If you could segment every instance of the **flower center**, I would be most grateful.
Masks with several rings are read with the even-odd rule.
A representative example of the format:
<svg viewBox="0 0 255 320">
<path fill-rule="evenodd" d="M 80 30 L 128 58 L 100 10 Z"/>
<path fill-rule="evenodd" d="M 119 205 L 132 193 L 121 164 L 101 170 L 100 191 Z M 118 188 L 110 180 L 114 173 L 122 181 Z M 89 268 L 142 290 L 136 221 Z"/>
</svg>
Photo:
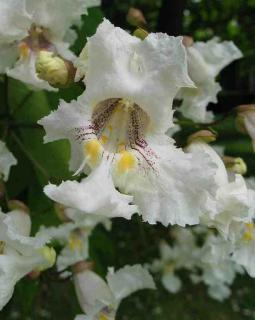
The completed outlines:
<svg viewBox="0 0 255 320">
<path fill-rule="evenodd" d="M 51 43 L 49 40 L 50 36 L 48 30 L 41 27 L 39 27 L 34 24 L 33 23 L 29 31 L 29 35 L 25 38 L 19 43 L 19 47 L 20 57 L 22 58 L 26 58 L 30 55 L 30 51 L 36 52 L 42 50 L 46 50 L 51 51 L 53 48 Z"/>
<path fill-rule="evenodd" d="M 125 99 L 108 99 L 97 104 L 93 111 L 91 121 L 87 127 L 83 127 L 75 128 L 75 138 L 83 144 L 83 149 L 85 157 L 85 161 L 92 167 L 96 166 L 104 154 L 111 156 L 117 161 L 117 170 L 122 173 L 132 169 L 144 159 L 151 167 L 153 161 L 150 159 L 155 156 L 153 152 L 149 147 L 145 139 L 149 127 L 150 121 L 149 117 L 143 109 L 135 103 Z"/>
</svg>

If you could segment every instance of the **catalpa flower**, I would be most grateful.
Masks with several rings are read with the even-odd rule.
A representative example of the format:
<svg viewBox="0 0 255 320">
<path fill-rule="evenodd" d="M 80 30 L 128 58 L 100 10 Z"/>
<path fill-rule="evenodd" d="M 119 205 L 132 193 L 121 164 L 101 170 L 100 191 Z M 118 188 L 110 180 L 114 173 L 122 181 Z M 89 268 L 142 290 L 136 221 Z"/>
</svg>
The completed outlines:
<svg viewBox="0 0 255 320">
<path fill-rule="evenodd" d="M 165 34 L 151 34 L 143 41 L 114 26 L 105 19 L 95 34 L 87 42 L 87 71 L 85 79 L 86 91 L 77 101 L 73 101 L 69 104 L 62 101 L 58 110 L 38 122 L 45 127 L 46 133 L 45 142 L 61 139 L 69 139 L 72 149 L 70 167 L 76 174 L 84 172 L 90 175 L 79 182 L 73 181 L 63 182 L 60 186 L 50 185 L 45 188 L 45 192 L 50 198 L 67 206 L 76 208 L 88 213 L 101 214 L 111 217 L 121 216 L 129 219 L 134 212 L 141 214 L 144 220 L 150 223 L 160 222 L 166 225 L 170 223 L 183 225 L 198 223 L 200 214 L 205 210 L 208 195 L 213 182 L 214 166 L 204 153 L 187 154 L 174 146 L 174 141 L 164 134 L 172 122 L 172 112 L 171 107 L 173 99 L 180 87 L 193 85 L 187 74 L 186 54 L 180 37 L 170 37 Z M 200 173 L 204 167 L 204 174 Z"/>
<path fill-rule="evenodd" d="M 191 119 L 196 122 L 209 122 L 213 120 L 213 115 L 211 112 L 207 112 L 206 108 L 209 103 L 217 103 L 217 95 L 221 89 L 221 87 L 215 79 L 222 69 L 233 61 L 242 57 L 242 54 L 238 48 L 230 41 L 219 42 L 218 38 L 214 38 L 207 42 L 203 42 L 189 43 L 186 48 L 188 61 L 188 73 L 191 79 L 195 82 L 196 88 L 184 88 L 179 92 L 178 97 L 183 100 L 180 110 L 185 117 Z"/>
<path fill-rule="evenodd" d="M 18 164 L 16 159 L 13 155 L 7 148 L 4 142 L 0 141 L 0 178 L 3 178 L 4 181 L 7 181 L 8 179 L 11 166 Z"/>
<path fill-rule="evenodd" d="M 27 212 L 19 210 L 15 210 L 8 213 L 9 214 L 0 213 L 0 310 L 6 305 L 11 298 L 16 284 L 23 277 L 34 270 L 41 271 L 51 267 L 55 261 L 55 251 L 44 244 L 50 239 L 39 233 L 34 237 L 30 237 L 31 220 Z"/>
<path fill-rule="evenodd" d="M 89 238 L 93 231 L 96 226 L 101 223 L 104 225 L 107 230 L 111 230 L 111 221 L 103 216 L 89 215 L 77 210 L 70 208 L 61 208 L 65 217 L 67 222 L 64 223 L 57 227 L 47 227 L 49 228 L 42 227 L 40 232 L 50 237 L 52 241 L 55 241 L 59 243 L 64 247 L 58 255 L 57 259 L 56 264 L 58 271 L 62 271 L 80 261 L 85 260 L 89 258 Z"/>
<path fill-rule="evenodd" d="M 181 269 L 186 269 L 191 271 L 197 266 L 197 262 L 200 257 L 200 248 L 197 247 L 196 243 L 196 239 L 192 231 L 186 228 L 176 228 L 173 232 L 174 238 L 175 240 L 174 245 L 170 246 L 165 242 L 161 242 L 159 246 L 160 255 L 160 259 L 154 260 L 151 266 L 151 270 L 154 272 L 159 272 L 162 274 L 161 279 L 162 284 L 166 290 L 172 293 L 177 293 L 181 288 L 182 284 L 181 280 L 176 273 L 178 271 Z"/>
<path fill-rule="evenodd" d="M 192 153 L 203 152 L 207 154 L 215 165 L 217 169 L 214 178 L 216 185 L 216 194 L 215 201 L 211 201 L 211 207 L 201 218 L 201 222 L 205 225 L 216 228 L 222 235 L 225 239 L 234 237 L 233 231 L 237 225 L 244 223 L 249 222 L 253 213 L 253 205 L 251 200 L 250 193 L 247 188 L 244 178 L 239 174 L 233 174 L 231 178 L 229 177 L 228 172 L 222 160 L 215 150 L 205 141 L 209 139 L 215 139 L 211 132 L 207 131 L 199 131 L 191 136 L 189 140 L 189 144 L 186 150 Z"/>
<path fill-rule="evenodd" d="M 140 265 L 126 266 L 115 272 L 112 268 L 110 268 L 106 277 L 106 282 L 94 272 L 88 269 L 86 263 L 81 263 L 74 267 L 74 282 L 77 296 L 82 309 L 86 315 L 80 315 L 75 318 L 75 320 L 114 320 L 119 305 L 122 300 L 131 294 L 139 290 L 146 289 L 155 289 L 155 284 L 149 272 Z"/>
<path fill-rule="evenodd" d="M 71 66 L 70 61 L 74 60 L 75 56 L 68 48 L 72 44 L 68 39 L 72 31 L 71 26 L 79 22 L 82 15 L 86 13 L 89 6 L 99 5 L 100 0 L 58 0 L 52 1 L 48 0 L 44 1 L 36 0 L 9 0 L 11 1 L 0 0 L 0 14 L 2 18 L 0 24 L 0 73 L 6 73 L 11 77 L 15 78 L 24 82 L 30 86 L 38 89 L 55 90 L 50 84 L 55 85 L 67 85 L 69 78 L 69 74 Z"/>
</svg>

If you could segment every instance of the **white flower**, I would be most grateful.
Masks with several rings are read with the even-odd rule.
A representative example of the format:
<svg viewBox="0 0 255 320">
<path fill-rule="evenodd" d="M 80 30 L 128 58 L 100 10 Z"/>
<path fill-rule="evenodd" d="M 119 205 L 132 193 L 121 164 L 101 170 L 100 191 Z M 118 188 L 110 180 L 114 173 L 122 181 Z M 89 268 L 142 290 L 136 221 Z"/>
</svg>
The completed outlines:
<svg viewBox="0 0 255 320">
<path fill-rule="evenodd" d="M 202 269 L 202 274 L 199 279 L 204 282 L 208 287 L 208 294 L 213 298 L 217 300 L 222 301 L 227 298 L 228 298 L 231 292 L 229 287 L 233 282 L 235 278 L 237 272 L 242 272 L 241 268 L 233 261 L 231 257 L 232 249 L 232 245 L 219 236 L 209 235 L 206 240 L 201 250 L 202 254 L 201 255 L 200 265 L 197 266 Z"/>
<path fill-rule="evenodd" d="M 3 178 L 4 181 L 7 181 L 8 179 L 11 166 L 18 164 L 16 159 L 13 155 L 7 148 L 4 142 L 0 141 L 0 178 Z"/>
<path fill-rule="evenodd" d="M 140 265 L 136 265 L 132 266 L 127 266 L 115 272 L 110 268 L 106 277 L 107 283 L 94 272 L 89 270 L 85 270 L 77 273 L 74 276 L 74 280 L 76 293 L 82 309 L 88 316 L 77 316 L 76 319 L 107 320 L 114 320 L 117 309 L 121 301 L 122 300 L 137 290 L 146 289 L 155 289 L 155 285 L 153 280 L 149 273 Z"/>
<path fill-rule="evenodd" d="M 87 8 L 99 4 L 100 0 L 57 0 L 53 1 L 47 0 L 43 1 L 39 0 L 9 0 L 11 1 L 0 0 L 0 15 L 2 18 L 0 24 L 0 55 L 1 59 L 0 66 L 0 72 L 5 73 L 12 77 L 24 82 L 33 88 L 51 90 L 56 90 L 36 71 L 36 65 L 40 59 L 40 52 L 52 52 L 56 57 L 60 57 L 68 61 L 73 61 L 75 57 L 69 49 L 70 43 L 66 42 L 66 35 L 70 33 L 70 27 L 79 22 L 81 16 L 87 12 Z M 54 83 L 54 79 L 50 78 Z"/>
<path fill-rule="evenodd" d="M 65 216 L 70 219 L 70 222 L 65 223 L 57 227 L 41 228 L 41 233 L 42 233 L 48 236 L 53 240 L 58 242 L 64 247 L 58 255 L 56 264 L 58 271 L 62 271 L 80 261 L 88 259 L 89 255 L 89 238 L 94 229 L 99 223 L 103 223 L 105 227 L 109 230 L 111 227 L 111 221 L 108 219 L 101 216 L 91 215 L 85 214 L 83 212 L 69 208 L 65 208 L 64 211 Z"/>
<path fill-rule="evenodd" d="M 31 221 L 28 214 L 20 210 L 16 210 L 6 214 L 0 213 L 0 283 L 0 309 L 2 309 L 8 302 L 13 294 L 14 288 L 17 282 L 26 275 L 34 270 L 41 271 L 50 267 L 55 263 L 55 251 L 44 245 L 49 239 L 40 233 L 39 233 L 34 237 L 30 237 Z"/>
<path fill-rule="evenodd" d="M 186 48 L 188 60 L 188 72 L 190 77 L 194 82 L 197 88 L 184 88 L 179 92 L 178 97 L 183 100 L 180 110 L 184 116 L 197 122 L 211 122 L 213 118 L 213 114 L 206 111 L 206 107 L 210 102 L 217 103 L 217 95 L 221 88 L 219 84 L 215 80 L 216 77 L 222 69 L 233 61 L 242 57 L 242 54 L 238 48 L 230 41 L 219 42 L 218 38 L 214 38 L 206 43 L 200 42 L 194 43 L 193 45 Z"/>
<path fill-rule="evenodd" d="M 208 155 L 217 167 L 216 173 L 214 178 L 216 183 L 216 197 L 211 203 L 211 208 L 200 220 L 206 225 L 215 227 L 225 238 L 229 238 L 233 237 L 232 232 L 235 225 L 244 222 L 249 222 L 253 213 L 252 210 L 251 200 L 246 185 L 245 181 L 241 175 L 235 174 L 232 181 L 229 180 L 228 173 L 223 162 L 215 150 L 206 143 L 199 139 L 196 139 L 190 143 L 186 150 L 192 153 L 204 152 Z"/>
<path fill-rule="evenodd" d="M 171 246 L 164 242 L 161 242 L 159 247 L 160 253 L 160 259 L 154 261 L 150 269 L 155 272 L 161 272 L 162 274 L 161 281 L 166 290 L 172 293 L 176 293 L 180 290 L 182 283 L 180 278 L 176 275 L 176 271 L 182 269 L 186 269 L 192 271 L 197 264 L 199 257 L 200 251 L 196 244 L 196 239 L 193 233 L 190 229 L 175 228 L 172 233 L 176 242 Z"/>
<path fill-rule="evenodd" d="M 53 200 L 89 213 L 103 214 L 109 217 L 120 216 L 128 218 L 137 210 L 135 206 L 128 206 L 131 201 L 138 207 L 138 212 L 148 223 L 179 224 L 195 224 L 199 222 L 199 217 L 205 210 L 207 197 L 213 183 L 214 167 L 207 156 L 199 152 L 193 155 L 187 154 L 174 146 L 174 141 L 163 133 L 171 126 L 172 118 L 171 106 L 173 98 L 181 86 L 192 86 L 186 71 L 186 57 L 181 38 L 170 37 L 164 34 L 151 34 L 143 41 L 115 27 L 106 20 L 99 26 L 96 34 L 88 40 L 88 70 L 85 77 L 86 91 L 79 99 L 68 104 L 62 101 L 59 109 L 40 121 L 46 130 L 45 142 L 66 138 L 70 140 L 72 151 L 70 168 L 77 173 L 93 171 L 88 177 L 79 183 L 74 181 L 63 182 L 59 187 L 50 185 L 45 188 L 46 194 Z"/>
</svg>

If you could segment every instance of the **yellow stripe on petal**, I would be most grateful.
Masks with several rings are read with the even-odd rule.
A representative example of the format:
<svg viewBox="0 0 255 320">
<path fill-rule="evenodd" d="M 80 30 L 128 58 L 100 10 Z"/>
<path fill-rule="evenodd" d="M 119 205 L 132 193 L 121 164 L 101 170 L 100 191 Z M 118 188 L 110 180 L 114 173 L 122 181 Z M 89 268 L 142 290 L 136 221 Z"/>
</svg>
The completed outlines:
<svg viewBox="0 0 255 320">
<path fill-rule="evenodd" d="M 245 225 L 246 229 L 246 230 L 243 235 L 243 240 L 248 241 L 250 241 L 255 240 L 255 233 L 254 235 L 255 228 L 253 223 L 248 223 Z"/>
<path fill-rule="evenodd" d="M 30 50 L 28 46 L 25 42 L 21 42 L 19 45 L 19 51 L 20 57 L 21 59 L 25 59 L 29 56 L 30 52 Z"/>
<path fill-rule="evenodd" d="M 68 245 L 71 250 L 74 251 L 77 249 L 81 249 L 82 247 L 83 242 L 82 241 L 80 237 L 74 234 L 71 234 L 68 240 Z"/>
<path fill-rule="evenodd" d="M 118 170 L 122 174 L 128 171 L 129 170 L 134 169 L 137 163 L 137 159 L 136 158 L 132 153 L 128 151 L 124 151 L 121 155 L 121 156 L 117 164 Z"/>
<path fill-rule="evenodd" d="M 85 143 L 84 148 L 85 155 L 87 158 L 90 165 L 95 166 L 98 162 L 99 161 L 103 151 L 103 148 L 101 144 L 97 139 L 92 139 L 94 140 L 90 140 Z"/>
</svg>

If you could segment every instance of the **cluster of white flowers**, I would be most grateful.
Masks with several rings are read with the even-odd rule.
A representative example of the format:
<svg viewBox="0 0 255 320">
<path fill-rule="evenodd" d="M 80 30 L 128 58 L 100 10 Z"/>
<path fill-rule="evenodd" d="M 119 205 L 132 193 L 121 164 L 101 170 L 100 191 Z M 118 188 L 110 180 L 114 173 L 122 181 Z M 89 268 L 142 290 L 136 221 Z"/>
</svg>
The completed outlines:
<svg viewBox="0 0 255 320">
<path fill-rule="evenodd" d="M 111 229 L 111 218 L 118 217 L 129 219 L 136 213 L 148 224 L 178 225 L 172 229 L 173 244 L 159 243 L 160 259 L 155 260 L 150 267 L 152 272 L 161 272 L 163 287 L 175 294 L 181 287 L 181 280 L 176 272 L 182 269 L 188 270 L 193 283 L 204 282 L 208 287 L 209 295 L 221 301 L 230 295 L 230 287 L 237 273 L 247 272 L 251 277 L 255 277 L 255 184 L 253 180 L 245 180 L 241 174 L 245 171 L 244 164 L 240 159 L 230 164 L 208 143 L 215 140 L 214 134 L 204 129 L 190 136 L 185 149 L 177 148 L 171 134 L 175 131 L 173 103 L 175 98 L 182 101 L 179 111 L 186 117 L 198 122 L 207 122 L 213 120 L 213 114 L 205 110 L 210 102 L 216 102 L 220 86 L 215 79 L 219 72 L 232 61 L 243 56 L 233 42 L 220 42 L 215 38 L 203 44 L 184 37 L 173 37 L 160 33 L 151 33 L 141 39 L 113 25 L 106 19 L 100 24 L 95 34 L 87 40 L 87 44 L 78 59 L 69 49 L 75 38 L 71 26 L 78 23 L 88 7 L 100 4 L 98 0 L 0 0 L 0 72 L 22 81 L 33 88 L 53 90 L 75 80 L 84 82 L 86 89 L 82 95 L 69 103 L 61 101 L 58 109 L 38 121 L 46 130 L 45 143 L 68 138 L 71 148 L 70 171 L 82 179 L 64 181 L 60 185 L 48 184 L 44 189 L 45 194 L 56 203 L 57 211 L 63 223 L 56 227 L 42 227 L 34 237 L 30 236 L 31 218 L 24 208 L 18 208 L 6 214 L 0 212 L 0 309 L 8 302 L 12 295 L 16 282 L 32 271 L 42 271 L 53 266 L 56 257 L 57 271 L 64 277 L 72 276 L 80 305 L 86 315 L 77 316 L 75 320 L 113 320 L 121 300 L 133 292 L 145 288 L 155 289 L 155 284 L 147 269 L 140 265 L 126 266 L 116 272 L 110 268 L 105 281 L 93 271 L 93 265 L 90 261 L 89 246 L 90 235 L 98 224 L 103 224 L 107 230 Z M 255 141 L 254 105 L 237 107 L 237 123 L 240 130 L 248 132 Z M 0 176 L 5 182 L 8 178 L 10 167 L 18 162 L 0 141 Z M 54 250 L 44 245 L 49 242 L 59 244 L 62 248 L 57 258 Z"/>
</svg>

